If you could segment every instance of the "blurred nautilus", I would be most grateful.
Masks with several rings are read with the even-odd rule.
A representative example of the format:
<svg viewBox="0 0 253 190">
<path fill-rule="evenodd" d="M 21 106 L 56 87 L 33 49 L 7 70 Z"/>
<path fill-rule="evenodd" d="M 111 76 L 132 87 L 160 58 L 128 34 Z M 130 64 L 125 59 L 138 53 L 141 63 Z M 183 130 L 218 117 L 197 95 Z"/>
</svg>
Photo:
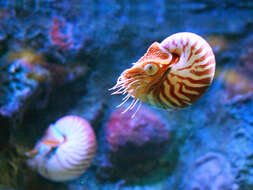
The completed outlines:
<svg viewBox="0 0 253 190">
<path fill-rule="evenodd" d="M 193 33 L 185 32 L 177 33 L 168 37 L 160 43 L 155 42 L 150 46 L 145 55 L 138 60 L 131 68 L 125 70 L 119 77 L 116 85 L 109 90 L 117 90 L 111 94 L 126 94 L 122 102 L 119 106 L 123 105 L 131 96 L 134 99 L 125 111 L 131 109 L 139 102 L 146 102 L 147 104 L 165 109 L 172 108 L 181 108 L 186 107 L 194 103 L 206 90 L 212 82 L 215 71 L 215 57 L 211 47 L 209 45 L 203 38 Z M 140 103 L 137 109 L 140 107 L 141 103 Z"/>
<path fill-rule="evenodd" d="M 71 180 L 76 178 L 83 174 L 84 172 L 91 163 L 94 157 L 96 150 L 96 138 L 92 128 L 88 122 L 82 118 L 77 116 L 73 116 L 69 115 L 71 116 L 66 116 L 60 119 L 54 124 L 50 125 L 42 139 L 37 143 L 32 151 L 25 153 L 31 158 L 27 160 L 27 164 L 38 172 L 42 176 L 53 181 L 62 181 Z"/>
</svg>

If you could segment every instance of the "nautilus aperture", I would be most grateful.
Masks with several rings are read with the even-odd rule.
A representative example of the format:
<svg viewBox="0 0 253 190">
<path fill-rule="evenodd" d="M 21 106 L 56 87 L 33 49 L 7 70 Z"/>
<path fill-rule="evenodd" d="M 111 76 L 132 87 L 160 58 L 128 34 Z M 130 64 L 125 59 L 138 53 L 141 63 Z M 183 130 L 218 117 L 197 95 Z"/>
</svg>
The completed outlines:
<svg viewBox="0 0 253 190">
<path fill-rule="evenodd" d="M 74 179 L 79 177 L 90 165 L 94 157 L 96 150 L 97 143 L 95 134 L 92 128 L 88 122 L 84 119 L 80 117 L 69 115 L 71 116 L 66 116 L 60 119 L 54 124 L 49 126 L 44 136 L 37 143 L 32 151 L 27 152 L 27 156 L 32 157 L 27 160 L 27 164 L 37 171 L 42 176 L 53 181 L 65 181 Z"/>
<path fill-rule="evenodd" d="M 206 90 L 210 85 L 212 83 L 215 71 L 215 57 L 211 47 L 209 45 L 203 38 L 193 33 L 185 32 L 177 33 L 168 37 L 160 43 L 154 42 L 149 48 L 145 55 L 138 60 L 131 68 L 125 70 L 120 76 L 116 84 L 111 90 L 117 90 L 111 94 L 126 94 L 121 105 L 123 105 L 130 97 L 134 98 L 132 102 L 126 110 L 132 109 L 138 102 L 145 102 L 153 106 L 166 109 L 171 108 L 181 108 L 186 107 L 194 103 Z"/>
</svg>

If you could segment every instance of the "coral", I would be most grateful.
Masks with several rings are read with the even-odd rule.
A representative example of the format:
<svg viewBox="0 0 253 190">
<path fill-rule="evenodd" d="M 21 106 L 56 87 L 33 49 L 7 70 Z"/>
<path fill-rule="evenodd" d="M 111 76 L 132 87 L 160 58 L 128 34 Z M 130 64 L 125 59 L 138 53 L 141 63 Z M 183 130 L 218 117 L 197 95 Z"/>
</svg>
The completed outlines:
<svg viewBox="0 0 253 190">
<path fill-rule="evenodd" d="M 47 101 L 49 93 L 51 92 L 52 86 L 56 86 L 65 85 L 74 81 L 78 79 L 87 73 L 88 69 L 86 66 L 80 66 L 80 64 L 72 64 L 67 67 L 57 64 L 52 64 L 48 63 L 42 54 L 37 53 L 31 49 L 22 49 L 24 50 L 10 52 L 9 54 L 2 59 L 2 64 L 0 70 L 1 74 L 0 83 L 3 87 L 0 92 L 0 112 L 3 117 L 8 117 L 13 118 L 15 114 L 17 114 L 16 119 L 21 120 L 24 112 L 35 100 L 37 103 L 31 107 L 41 108 L 46 106 Z"/>
<path fill-rule="evenodd" d="M 112 113 L 109 121 L 106 125 L 106 141 L 108 145 L 108 159 L 102 167 L 105 171 L 109 167 L 111 171 L 109 172 L 112 178 L 118 178 L 121 176 L 127 177 L 127 175 L 134 175 L 141 176 L 146 174 L 156 167 L 157 162 L 162 156 L 166 151 L 170 142 L 170 133 L 166 126 L 156 114 L 144 107 L 142 107 L 139 111 L 134 118 L 132 118 L 133 110 L 125 114 L 121 114 L 122 110 L 119 110 Z"/>
<path fill-rule="evenodd" d="M 75 80 L 84 75 L 87 71 L 87 67 L 83 66 L 79 63 L 72 63 L 67 65 L 69 66 L 65 66 L 60 64 L 49 63 L 45 60 L 44 56 L 31 49 L 21 49 L 23 50 L 10 52 L 8 55 L 8 60 L 9 62 L 13 62 L 17 60 L 22 60 L 22 64 L 29 70 L 29 77 L 36 80 L 40 82 L 42 82 L 45 77 L 41 76 L 40 71 L 39 69 L 43 69 L 48 71 L 50 75 L 51 79 L 51 82 L 55 85 L 62 85 L 66 83 L 71 82 Z"/>
<path fill-rule="evenodd" d="M 50 34 L 51 39 L 53 44 L 54 44 L 59 47 L 59 48 L 63 50 L 67 50 L 73 48 L 72 31 L 70 25 L 67 25 L 66 21 L 62 19 L 55 17 L 57 18 L 54 18 L 51 25 Z"/>
<path fill-rule="evenodd" d="M 2 117 L 15 118 L 18 120 L 20 120 L 24 111 L 27 107 L 32 99 L 36 97 L 39 97 L 40 93 L 46 89 L 48 90 L 47 85 L 49 84 L 50 78 L 49 74 L 47 70 L 39 66 L 30 67 L 25 59 L 17 59 L 9 63 L 4 64 L 1 69 L 1 74 L 7 77 L 0 81 L 2 88 L 0 94 L 1 98 L 0 103 L 0 113 Z M 38 105 L 43 102 L 39 102 L 37 99 Z"/>
<path fill-rule="evenodd" d="M 106 138 L 108 143 L 111 150 L 115 152 L 119 151 L 119 149 L 123 149 L 129 143 L 136 147 L 141 147 L 146 145 L 144 144 L 153 144 L 154 146 L 163 144 L 165 142 L 167 143 L 169 140 L 169 133 L 166 129 L 165 125 L 157 115 L 149 110 L 145 106 L 136 113 L 138 114 L 133 118 L 131 118 L 133 112 L 124 114 L 120 113 L 124 110 L 121 109 L 111 114 L 110 119 L 106 126 Z M 155 151 L 151 153 L 155 155 Z"/>
<path fill-rule="evenodd" d="M 35 67 L 35 65 L 41 65 L 45 64 L 45 60 L 42 54 L 40 54 L 36 52 L 32 49 L 23 49 L 19 51 L 13 51 L 8 54 L 8 60 L 11 62 L 16 61 L 14 60 L 22 59 L 24 64 L 28 67 Z"/>
</svg>

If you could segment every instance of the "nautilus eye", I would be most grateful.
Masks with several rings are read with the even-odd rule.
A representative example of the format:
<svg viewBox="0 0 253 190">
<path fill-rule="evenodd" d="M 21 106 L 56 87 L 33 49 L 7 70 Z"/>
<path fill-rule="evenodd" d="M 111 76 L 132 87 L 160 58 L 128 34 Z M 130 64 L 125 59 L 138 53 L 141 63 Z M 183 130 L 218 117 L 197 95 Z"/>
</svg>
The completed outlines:
<svg viewBox="0 0 253 190">
<path fill-rule="evenodd" d="M 158 69 L 157 65 L 152 63 L 149 63 L 144 66 L 144 71 L 149 75 L 153 75 L 157 73 Z"/>
<path fill-rule="evenodd" d="M 80 117 L 69 115 L 71 116 L 66 116 L 60 119 L 54 124 L 50 125 L 42 139 L 37 143 L 32 151 L 26 153 L 27 156 L 32 158 L 27 160 L 27 164 L 35 170 L 41 175 L 46 178 L 53 181 L 64 181 L 71 180 L 77 178 L 84 173 L 84 172 L 91 163 L 94 157 L 96 150 L 96 138 L 92 128 L 88 122 L 84 119 Z"/>
</svg>

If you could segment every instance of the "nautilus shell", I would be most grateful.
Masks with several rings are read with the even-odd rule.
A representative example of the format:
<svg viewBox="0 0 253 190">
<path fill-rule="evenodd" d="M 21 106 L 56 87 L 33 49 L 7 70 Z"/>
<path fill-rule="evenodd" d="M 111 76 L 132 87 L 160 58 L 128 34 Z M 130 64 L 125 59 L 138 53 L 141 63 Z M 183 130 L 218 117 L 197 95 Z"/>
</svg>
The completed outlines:
<svg viewBox="0 0 253 190">
<path fill-rule="evenodd" d="M 92 128 L 87 121 L 80 117 L 76 116 L 65 116 L 57 121 L 55 124 L 49 126 L 45 134 L 42 138 L 35 146 L 33 150 L 27 153 L 27 156 L 33 157 L 27 160 L 27 164 L 37 171 L 42 176 L 53 181 L 62 181 L 71 180 L 76 178 L 83 174 L 92 161 L 96 151 L 96 138 Z"/>
<path fill-rule="evenodd" d="M 127 109 L 131 109 L 139 102 L 145 102 L 153 106 L 166 109 L 171 108 L 181 108 L 186 107 L 194 103 L 206 90 L 212 82 L 215 71 L 215 58 L 212 49 L 204 39 L 195 34 L 187 32 L 177 33 L 168 37 L 160 43 L 154 42 L 149 48 L 146 54 L 137 61 L 130 69 L 126 69 L 119 77 L 116 85 L 109 90 L 116 90 L 113 94 L 126 94 L 126 96 L 123 100 L 122 105 L 131 97 L 133 97 L 133 101 Z"/>
</svg>

